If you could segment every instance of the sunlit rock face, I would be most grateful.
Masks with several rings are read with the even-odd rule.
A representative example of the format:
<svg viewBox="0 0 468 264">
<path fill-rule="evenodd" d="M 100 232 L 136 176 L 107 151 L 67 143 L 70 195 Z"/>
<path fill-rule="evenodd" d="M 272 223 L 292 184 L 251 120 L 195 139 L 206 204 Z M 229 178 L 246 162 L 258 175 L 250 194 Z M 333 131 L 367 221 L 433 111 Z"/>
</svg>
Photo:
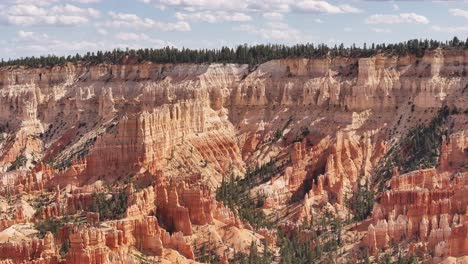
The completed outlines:
<svg viewBox="0 0 468 264">
<path fill-rule="evenodd" d="M 399 175 L 397 168 L 390 182 L 390 190 L 384 192 L 379 203 L 374 205 L 373 214 L 374 224 L 370 224 L 365 242 L 374 254 L 379 250 L 386 249 L 393 243 L 397 243 L 408 238 L 415 237 L 419 243 L 418 247 L 434 252 L 436 259 L 452 256 L 462 256 L 468 254 L 468 239 L 467 235 L 468 229 L 467 218 L 468 190 L 467 185 L 468 173 L 455 165 L 461 152 L 466 151 L 468 145 L 467 141 L 468 137 L 463 133 L 451 135 L 449 145 L 444 136 L 442 144 L 440 164 L 438 168 L 423 169 Z M 449 168 L 446 160 L 453 160 Z"/>
<path fill-rule="evenodd" d="M 311 221 L 323 207 L 344 219 L 350 214 L 347 201 L 360 183 L 376 178 L 376 169 L 389 150 L 411 129 L 420 124 L 428 124 L 442 105 L 459 110 L 451 115 L 449 128 L 442 142 L 437 166 L 400 174 L 397 167 L 385 190 L 379 195 L 361 243 L 373 254 L 386 250 L 394 243 L 409 240 L 415 250 L 431 251 L 435 260 L 468 254 L 466 168 L 468 140 L 466 136 L 468 95 L 468 51 L 435 50 L 426 52 L 423 58 L 379 55 L 368 58 L 287 59 L 269 61 L 253 68 L 234 64 L 180 64 L 88 65 L 74 64 L 36 69 L 13 67 L 0 69 L 0 237 L 0 258 L 17 262 L 35 260 L 39 263 L 58 263 L 61 259 L 71 263 L 128 263 L 136 251 L 156 261 L 196 261 L 200 243 L 211 243 L 224 262 L 231 257 L 227 252 L 248 251 L 252 241 L 265 240 L 270 247 L 275 247 L 276 233 L 269 229 L 256 230 L 215 198 L 216 188 L 231 175 L 242 177 L 258 165 L 275 164 L 275 174 L 251 187 L 250 194 L 265 197 L 261 207 L 268 215 L 276 215 L 278 223 Z M 105 220 L 91 210 L 95 193 L 103 192 L 116 194 L 123 190 L 128 196 L 127 207 L 121 220 Z M 86 220 L 61 227 L 58 236 L 47 235 L 40 239 L 27 234 L 27 224 L 71 215 L 85 216 Z M 42 206 L 32 205 L 41 194 L 48 197 Z M 69 251 L 61 256 L 59 251 L 65 241 L 69 241 Z M 11 235 L 12 227 L 22 227 L 24 240 L 20 234 Z M 6 201 L 11 196 L 17 196 L 27 204 Z"/>
</svg>

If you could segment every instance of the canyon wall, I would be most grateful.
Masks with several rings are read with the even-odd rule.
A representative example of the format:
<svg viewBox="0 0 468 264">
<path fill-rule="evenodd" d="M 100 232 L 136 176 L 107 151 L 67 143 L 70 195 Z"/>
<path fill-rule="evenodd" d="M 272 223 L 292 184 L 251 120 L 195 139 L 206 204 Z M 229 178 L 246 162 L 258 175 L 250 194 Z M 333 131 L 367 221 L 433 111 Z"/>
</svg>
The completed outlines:
<svg viewBox="0 0 468 264">
<path fill-rule="evenodd" d="M 390 190 L 384 192 L 379 203 L 374 205 L 373 214 L 373 223 L 369 226 L 365 243 L 369 247 L 372 254 L 376 254 L 378 250 L 384 250 L 405 239 L 415 239 L 419 241 L 414 251 L 420 250 L 433 252 L 434 256 L 439 260 L 448 256 L 463 256 L 468 254 L 468 224 L 467 220 L 468 190 L 467 186 L 468 173 L 465 169 L 456 165 L 461 161 L 467 162 L 466 154 L 461 154 L 468 149 L 467 141 L 468 137 L 463 133 L 451 135 L 449 144 L 444 137 L 441 149 L 441 160 L 439 168 L 420 169 L 415 171 L 400 175 L 396 167 L 390 182 Z M 445 161 L 452 160 L 450 167 Z"/>
<path fill-rule="evenodd" d="M 373 254 L 389 249 L 392 244 L 417 238 L 417 248 L 434 252 L 434 258 L 467 255 L 467 212 L 466 187 L 467 143 L 468 65 L 468 51 L 436 49 L 425 53 L 424 57 L 378 55 L 368 58 L 283 59 L 270 61 L 254 67 L 234 64 L 171 64 L 85 65 L 78 63 L 46 68 L 5 67 L 0 69 L 0 207 L 0 232 L 32 222 L 75 216 L 86 224 L 68 226 L 51 242 L 49 237 L 0 244 L 1 252 L 13 252 L 0 258 L 18 262 L 39 259 L 45 263 L 60 261 L 57 252 L 66 239 L 70 242 L 70 250 L 63 259 L 71 263 L 125 263 L 132 247 L 156 261 L 166 257 L 174 261 L 196 261 L 198 251 L 194 246 L 201 241 L 215 245 L 214 249 L 225 261 L 233 251 L 249 251 L 250 242 L 264 240 L 272 248 L 277 234 L 272 230 L 255 228 L 240 219 L 236 211 L 228 208 L 214 198 L 218 186 L 229 174 L 243 178 L 246 172 L 259 171 L 262 165 L 274 166 L 273 172 L 250 190 L 248 195 L 265 198 L 260 210 L 281 223 L 309 221 L 325 207 L 343 220 L 349 217 L 348 200 L 362 182 L 371 182 L 376 176 L 376 169 L 389 150 L 413 128 L 430 122 L 440 107 L 447 106 L 451 111 L 437 167 L 400 174 L 396 168 L 386 190 L 378 197 L 362 243 Z M 94 193 L 105 192 L 107 198 L 118 193 L 124 188 L 129 201 L 123 219 L 110 221 L 90 210 Z M 14 195 L 35 205 L 36 213 L 24 206 L 16 211 L 8 199 Z"/>
<path fill-rule="evenodd" d="M 4 171 L 21 155 L 35 161 L 46 158 L 66 167 L 72 161 L 85 157 L 87 162 L 86 177 L 80 177 L 79 182 L 122 176 L 141 168 L 153 173 L 177 162 L 192 163 L 193 173 L 204 173 L 203 164 L 210 173 L 219 175 L 225 172 L 230 163 L 242 172 L 242 160 L 236 135 L 259 126 L 262 121 L 271 124 L 278 109 L 300 108 L 304 115 L 320 110 L 335 108 L 358 113 L 365 110 L 384 115 L 409 102 L 420 108 L 439 107 L 446 98 L 467 86 L 466 78 L 460 78 L 466 70 L 467 51 L 437 51 L 429 52 L 421 60 L 414 57 L 388 57 L 381 55 L 370 58 L 288 59 L 266 62 L 250 73 L 246 66 L 229 64 L 197 65 L 190 64 L 172 65 L 145 64 L 133 65 L 107 65 L 89 66 L 69 64 L 48 69 L 20 69 L 4 68 L 0 70 L 0 112 L 1 130 L 14 133 L 2 145 L 1 160 Z M 349 122 L 350 118 L 344 113 L 333 118 L 338 123 Z M 189 149 L 193 160 L 182 158 L 190 153 L 173 153 L 182 148 Z M 336 131 L 336 126 L 320 129 L 324 134 Z M 453 100 L 459 107 L 463 107 L 463 101 Z"/>
</svg>

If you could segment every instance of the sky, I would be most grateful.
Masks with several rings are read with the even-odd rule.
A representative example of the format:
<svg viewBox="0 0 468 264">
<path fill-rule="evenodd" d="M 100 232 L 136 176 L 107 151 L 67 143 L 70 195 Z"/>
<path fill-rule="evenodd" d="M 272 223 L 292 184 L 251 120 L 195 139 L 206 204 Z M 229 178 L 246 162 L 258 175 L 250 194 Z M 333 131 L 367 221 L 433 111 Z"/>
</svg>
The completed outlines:
<svg viewBox="0 0 468 264">
<path fill-rule="evenodd" d="M 218 48 L 222 46 L 233 47 L 240 44 L 260 44 L 275 43 L 291 45 L 299 43 L 325 43 L 332 46 L 341 44 L 350 45 L 354 43 L 360 47 L 364 43 L 392 43 L 415 38 L 445 40 L 452 39 L 455 35 L 464 40 L 468 37 L 468 1 L 420 1 L 312 0 L 0 0 L 0 58 L 5 59 L 52 54 L 67 55 L 90 51 L 132 48 L 159 48 L 167 46 L 194 48 Z"/>
</svg>

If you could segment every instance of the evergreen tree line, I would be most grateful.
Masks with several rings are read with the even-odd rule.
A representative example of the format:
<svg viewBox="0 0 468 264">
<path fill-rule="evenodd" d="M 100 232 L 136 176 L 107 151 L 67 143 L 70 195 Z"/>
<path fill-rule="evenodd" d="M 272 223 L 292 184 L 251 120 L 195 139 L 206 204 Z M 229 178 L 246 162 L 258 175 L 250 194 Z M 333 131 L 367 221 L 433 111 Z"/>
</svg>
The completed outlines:
<svg viewBox="0 0 468 264">
<path fill-rule="evenodd" d="M 354 45 L 347 47 L 342 44 L 331 47 L 324 44 L 299 44 L 292 46 L 288 46 L 276 44 L 258 45 L 240 45 L 235 48 L 225 47 L 218 49 L 194 49 L 167 47 L 159 49 L 148 48 L 135 50 L 133 49 L 106 51 L 88 52 L 82 55 L 80 54 L 65 56 L 50 55 L 37 57 L 27 57 L 0 61 L 0 67 L 7 66 L 50 67 L 64 64 L 68 62 L 91 64 L 110 63 L 115 64 L 130 62 L 177 63 L 229 63 L 248 64 L 252 66 L 274 59 L 295 58 L 299 57 L 310 58 L 317 58 L 342 56 L 347 57 L 367 57 L 382 53 L 390 55 L 414 55 L 421 58 L 427 50 L 433 50 L 437 48 L 450 49 L 463 49 L 468 48 L 468 38 L 465 42 L 455 37 L 451 40 L 443 42 L 434 40 L 421 40 L 415 39 L 393 44 L 363 44 L 362 48 Z"/>
</svg>

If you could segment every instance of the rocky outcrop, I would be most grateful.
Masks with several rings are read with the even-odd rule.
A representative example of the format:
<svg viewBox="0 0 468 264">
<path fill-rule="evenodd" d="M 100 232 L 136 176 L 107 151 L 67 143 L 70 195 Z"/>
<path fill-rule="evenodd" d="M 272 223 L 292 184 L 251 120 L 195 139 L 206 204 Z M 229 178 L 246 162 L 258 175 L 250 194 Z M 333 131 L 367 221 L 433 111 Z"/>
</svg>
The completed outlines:
<svg viewBox="0 0 468 264">
<path fill-rule="evenodd" d="M 108 241 L 107 245 L 111 248 L 114 248 L 118 245 L 134 245 L 137 249 L 146 254 L 152 256 L 162 256 L 163 250 L 165 248 L 170 248 L 179 252 L 187 258 L 192 259 L 194 258 L 194 254 L 191 245 L 187 243 L 181 231 L 171 235 L 167 231 L 160 227 L 156 218 L 154 217 L 145 217 L 141 219 L 117 221 L 111 224 L 115 226 L 117 232 L 111 233 L 106 236 Z"/>
<path fill-rule="evenodd" d="M 135 193 L 133 185 L 131 183 L 127 189 L 128 197 L 127 217 L 150 215 L 154 214 L 156 210 L 156 193 L 152 185 L 151 186 Z"/>
<path fill-rule="evenodd" d="M 106 243 L 105 234 L 101 231 L 97 229 L 91 228 L 92 229 L 81 230 L 79 231 L 77 230 L 69 236 L 70 244 L 70 249 L 66 256 L 67 263 L 109 263 L 108 255 L 110 250 L 106 247 Z"/>
<path fill-rule="evenodd" d="M 424 57 L 378 55 L 368 58 L 283 59 L 270 61 L 254 67 L 232 64 L 158 64 L 150 63 L 114 65 L 67 64 L 50 68 L 5 67 L 0 69 L 0 196 L 32 200 L 41 196 L 41 209 L 33 216 L 12 208 L 8 200 L 0 205 L 11 211 L 1 215 L 0 230 L 18 224 L 68 217 L 77 221 L 63 226 L 55 237 L 0 244 L 7 260 L 15 262 L 34 260 L 50 263 L 61 261 L 57 252 L 68 239 L 71 244 L 65 261 L 72 263 L 129 263 L 135 255 L 142 254 L 157 262 L 170 253 L 178 260 L 195 259 L 194 245 L 196 240 L 212 242 L 224 262 L 231 256 L 229 252 L 247 252 L 250 242 L 264 239 L 270 247 L 275 247 L 276 234 L 268 229 L 256 230 L 215 199 L 214 192 L 225 175 L 243 176 L 250 167 L 269 171 L 248 194 L 254 199 L 264 197 L 263 212 L 282 223 L 292 221 L 296 226 L 326 209 L 341 218 L 352 217 L 346 206 L 347 198 L 357 189 L 359 181 L 365 182 L 374 177 L 374 170 L 389 148 L 414 125 L 428 121 L 442 103 L 456 109 L 447 129 L 452 135 L 442 140 L 439 168 L 423 169 L 400 175 L 396 168 L 388 190 L 380 196 L 364 241 L 372 253 L 388 248 L 391 244 L 415 238 L 423 249 L 433 251 L 436 257 L 466 255 L 466 163 L 467 143 L 465 118 L 468 51 L 437 50 L 427 51 Z M 96 213 L 87 212 L 92 205 L 93 192 L 116 193 L 123 187 L 128 198 L 124 219 L 105 221 Z"/>
<path fill-rule="evenodd" d="M 168 189 L 161 187 L 158 188 L 158 198 L 157 205 L 160 212 L 161 220 L 164 224 L 167 229 L 171 231 L 178 231 L 182 232 L 186 235 L 192 235 L 192 225 L 189 213 L 189 209 L 185 207 L 180 205 L 179 200 L 179 195 L 174 185 Z"/>
<path fill-rule="evenodd" d="M 241 165 L 240 151 L 234 140 L 231 128 L 222 120 L 217 117 L 215 112 L 202 101 L 191 100 L 169 105 L 167 104 L 143 113 L 124 117 L 117 126 L 115 133 L 106 135 L 98 139 L 87 160 L 87 166 L 86 175 L 93 175 L 93 179 L 99 177 L 116 176 L 123 173 L 140 170 L 141 167 L 146 168 L 151 174 L 160 171 L 170 161 L 177 158 L 176 145 L 181 142 L 187 149 L 191 149 L 193 155 L 199 156 L 205 163 L 210 162 L 216 171 L 220 173 L 226 171 L 224 160 L 231 160 L 234 164 Z M 112 163 L 112 167 L 107 166 Z"/>
<path fill-rule="evenodd" d="M 162 185 L 157 187 L 157 198 L 158 216 L 166 229 L 170 231 L 179 231 L 186 235 L 192 235 L 192 225 L 202 225 L 213 224 L 215 219 L 229 225 L 234 225 L 239 227 L 242 225 L 229 209 L 226 208 L 212 197 L 208 188 L 202 185 L 190 186 L 186 183 L 182 183 L 177 185 L 172 185 L 166 186 Z"/>
<path fill-rule="evenodd" d="M 459 151 L 466 148 L 463 132 L 459 135 L 452 135 L 452 143 L 449 148 L 444 137 L 442 146 L 439 170 L 432 168 L 415 171 L 400 175 L 396 168 L 390 183 L 391 189 L 383 193 L 379 204 L 374 205 L 373 214 L 373 223 L 369 227 L 365 243 L 374 255 L 379 250 L 388 249 L 391 244 L 415 237 L 429 249 L 433 251 L 435 257 L 460 256 L 468 254 L 468 239 L 466 235 L 468 231 L 468 220 L 467 201 L 468 189 L 466 184 L 468 180 L 468 173 L 462 168 L 458 167 L 458 172 L 448 171 L 448 165 L 447 160 L 456 160 L 462 157 Z M 453 162 L 451 167 L 461 163 Z M 447 151 L 451 148 L 455 151 Z"/>
<path fill-rule="evenodd" d="M 464 166 L 466 162 L 466 158 L 468 150 L 468 137 L 465 133 L 465 130 L 460 133 L 451 135 L 447 143 L 447 138 L 443 135 L 440 158 L 440 164 L 439 168 L 442 170 L 447 170 L 459 167 Z"/>
<path fill-rule="evenodd" d="M 306 211 L 302 212 L 300 218 L 306 216 L 310 219 L 310 204 L 315 203 L 325 204 L 331 200 L 339 209 L 345 209 L 346 199 L 355 188 L 360 178 L 366 179 L 370 177 L 370 173 L 385 152 L 385 147 L 382 140 L 377 135 L 367 134 L 358 137 L 352 133 L 340 132 L 333 138 L 328 136 L 321 139 L 318 143 L 311 147 L 307 140 L 294 143 L 291 150 L 291 160 L 292 166 L 286 168 L 283 175 L 272 180 L 260 188 L 259 192 L 267 197 L 263 208 L 273 208 L 278 205 L 285 204 L 291 199 L 305 198 L 304 207 Z"/>
<path fill-rule="evenodd" d="M 48 264 L 59 263 L 59 259 L 57 258 L 57 254 L 56 249 L 54 245 L 54 239 L 51 233 L 49 231 L 43 239 L 34 239 L 26 241 L 18 242 L 9 242 L 0 244 L 0 260 L 8 260 L 14 263 L 18 263 L 27 262 L 34 259 L 38 263 L 46 263 Z"/>
<path fill-rule="evenodd" d="M 210 174 L 220 176 L 231 164 L 238 170 L 242 170 L 241 146 L 236 143 L 233 124 L 237 126 L 245 119 L 249 120 L 253 109 L 261 109 L 255 117 L 258 121 L 269 122 L 270 110 L 275 106 L 302 109 L 310 106 L 311 110 L 335 107 L 342 110 L 360 112 L 370 110 L 378 112 L 391 111 L 411 98 L 417 108 L 428 108 L 439 105 L 450 95 L 464 88 L 467 82 L 456 74 L 463 72 L 463 65 L 466 55 L 464 51 L 454 52 L 438 50 L 428 53 L 421 59 L 413 57 L 391 57 L 380 55 L 370 58 L 296 59 L 275 60 L 263 64 L 249 74 L 245 65 L 220 64 L 206 65 L 163 65 L 148 63 L 136 65 L 102 65 L 88 66 L 77 64 L 69 64 L 48 69 L 15 69 L 5 68 L 0 70 L 0 103 L 9 106 L 2 109 L 0 119 L 12 123 L 8 131 L 16 131 L 14 127 L 20 127 L 25 133 L 15 132 L 16 138 L 3 148 L 0 165 L 6 167 L 18 157 L 23 149 L 27 150 L 26 156 L 40 156 L 43 145 L 61 160 L 76 159 L 79 153 L 89 154 L 86 158 L 87 167 L 76 180 L 80 183 L 92 182 L 100 177 L 115 180 L 141 168 L 153 173 L 168 167 L 168 158 L 188 163 L 185 169 L 200 173 L 209 170 Z M 66 134 L 72 132 L 90 140 L 93 135 L 97 139 L 93 145 L 77 138 L 66 140 Z M 245 152 L 257 144 L 259 134 L 253 135 L 245 142 Z M 173 153 L 182 146 L 188 153 Z M 74 153 L 59 154 L 66 149 L 75 149 Z M 457 101 L 458 107 L 463 107 L 462 101 Z"/>
</svg>

